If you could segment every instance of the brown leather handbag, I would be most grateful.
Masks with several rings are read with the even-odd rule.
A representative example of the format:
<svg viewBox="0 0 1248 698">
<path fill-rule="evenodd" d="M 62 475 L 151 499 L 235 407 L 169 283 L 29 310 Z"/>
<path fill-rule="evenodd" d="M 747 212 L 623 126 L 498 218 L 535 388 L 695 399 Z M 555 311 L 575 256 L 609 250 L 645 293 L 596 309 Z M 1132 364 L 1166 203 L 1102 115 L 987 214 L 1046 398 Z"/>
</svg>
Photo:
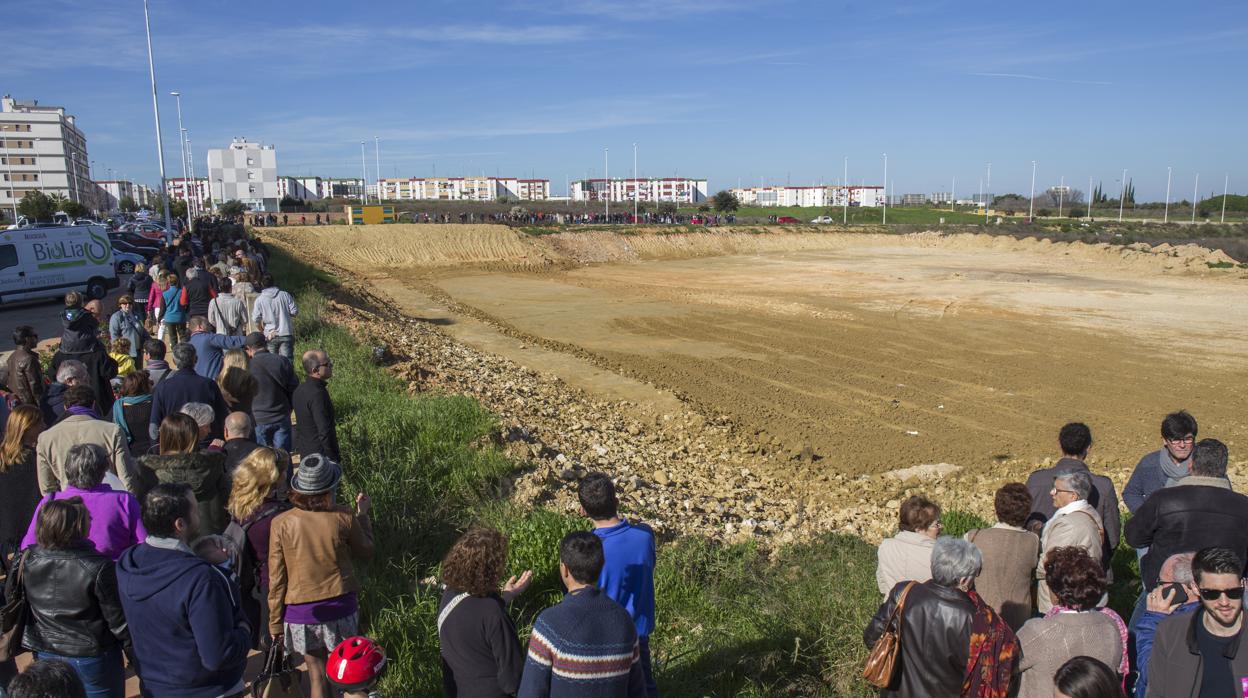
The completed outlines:
<svg viewBox="0 0 1248 698">
<path fill-rule="evenodd" d="M 872 648 L 865 662 L 863 677 L 869 684 L 878 688 L 887 688 L 893 681 L 901 648 L 902 613 L 908 593 L 917 582 L 910 581 L 902 592 L 895 607 L 887 620 L 882 634 Z"/>
</svg>

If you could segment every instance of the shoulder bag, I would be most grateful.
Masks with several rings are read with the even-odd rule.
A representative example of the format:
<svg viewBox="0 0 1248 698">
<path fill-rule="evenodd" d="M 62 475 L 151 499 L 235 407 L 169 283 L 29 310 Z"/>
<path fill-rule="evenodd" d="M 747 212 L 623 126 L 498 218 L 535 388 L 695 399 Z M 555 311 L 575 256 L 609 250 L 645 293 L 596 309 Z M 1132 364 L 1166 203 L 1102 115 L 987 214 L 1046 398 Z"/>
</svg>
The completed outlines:
<svg viewBox="0 0 1248 698">
<path fill-rule="evenodd" d="M 28 604 L 23 579 L 24 563 L 28 553 L 23 551 L 16 567 L 12 598 L 8 598 L 0 612 L 0 662 L 8 661 L 27 651 L 22 644 L 24 630 L 28 617 Z"/>
<path fill-rule="evenodd" d="M 910 581 L 900 595 L 896 604 L 885 625 L 883 633 L 873 646 L 866 660 L 862 677 L 870 684 L 878 688 L 886 688 L 891 685 L 894 676 L 901 647 L 902 612 L 909 592 L 917 582 Z"/>
<path fill-rule="evenodd" d="M 284 651 L 284 643 L 279 640 L 272 643 L 267 653 L 263 669 L 252 685 L 250 694 L 251 698 L 303 698 L 299 671 L 295 669 Z"/>
</svg>

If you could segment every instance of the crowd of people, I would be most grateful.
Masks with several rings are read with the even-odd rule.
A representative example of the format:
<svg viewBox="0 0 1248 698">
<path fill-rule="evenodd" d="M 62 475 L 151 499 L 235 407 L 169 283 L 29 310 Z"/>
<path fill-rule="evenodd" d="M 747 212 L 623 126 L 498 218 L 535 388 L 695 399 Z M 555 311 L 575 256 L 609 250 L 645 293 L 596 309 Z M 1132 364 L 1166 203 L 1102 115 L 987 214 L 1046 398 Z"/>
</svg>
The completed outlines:
<svg viewBox="0 0 1248 698">
<path fill-rule="evenodd" d="M 373 695 L 386 663 L 384 650 L 360 635 L 360 575 L 354 566 L 375 552 L 369 496 L 359 493 L 350 507 L 338 503 L 343 467 L 333 402 L 326 385 L 333 377 L 333 360 L 323 349 L 306 350 L 295 367 L 293 322 L 299 307 L 268 271 L 268 249 L 239 226 L 204 220 L 193 233 L 184 232 L 148 265 L 139 266 L 113 312 L 73 291 L 65 296 L 60 343 L 45 370 L 33 327 L 19 326 L 0 381 L 0 559 L 3 563 L 5 603 L 20 602 L 19 627 L 3 627 L 34 660 L 20 674 L 12 658 L 0 663 L 0 696 L 124 696 L 127 673 L 137 676 L 143 695 L 216 698 L 251 695 L 243 677 L 251 652 L 279 650 L 302 663 L 311 697 Z M 571 535 L 560 545 L 560 574 L 569 592 L 564 601 L 540 615 L 526 654 L 507 611 L 507 603 L 530 585 L 531 571 L 502 583 L 508 542 L 495 530 L 472 528 L 453 546 L 442 566 L 446 589 L 438 619 L 446 693 L 453 696 L 657 695 L 647 642 L 654 625 L 655 538 L 649 527 L 622 519 L 611 479 L 598 473 L 581 482 L 580 501 L 595 530 Z"/>
<path fill-rule="evenodd" d="M 955 537 L 942 536 L 941 507 L 923 496 L 913 496 L 900 504 L 898 534 L 881 542 L 878 553 L 877 583 L 884 600 L 863 634 L 869 648 L 886 635 L 900 637 L 896 669 L 881 696 L 1018 696 L 1025 698 L 1215 697 L 1244 695 L 1248 687 L 1248 655 L 1236 652 L 1247 630 L 1243 622 L 1244 571 L 1248 555 L 1248 497 L 1233 491 L 1227 475 L 1228 448 L 1215 438 L 1197 439 L 1198 422 L 1184 410 L 1167 415 L 1161 423 L 1161 447 L 1140 459 L 1122 493 L 1130 519 L 1121 527 L 1119 499 L 1111 479 L 1091 472 L 1085 460 L 1094 442 L 1086 424 L 1068 423 L 1057 434 L 1061 457 L 1054 466 L 1032 472 L 1026 483 L 1006 483 L 995 493 L 996 524 Z M 1108 606 L 1113 557 L 1122 539 L 1139 559 L 1141 590 L 1127 621 Z"/>
</svg>

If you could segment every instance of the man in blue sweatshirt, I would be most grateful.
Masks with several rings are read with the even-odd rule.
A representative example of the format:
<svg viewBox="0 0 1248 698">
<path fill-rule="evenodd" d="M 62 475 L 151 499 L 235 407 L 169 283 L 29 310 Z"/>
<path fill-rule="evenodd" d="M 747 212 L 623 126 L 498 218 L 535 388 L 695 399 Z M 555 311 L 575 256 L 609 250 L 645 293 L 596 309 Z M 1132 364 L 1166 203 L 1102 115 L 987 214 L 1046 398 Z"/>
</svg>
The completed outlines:
<svg viewBox="0 0 1248 698">
<path fill-rule="evenodd" d="M 534 624 L 517 698 L 645 698 L 644 678 L 640 665 L 637 635 L 629 614 L 594 585 L 603 568 L 603 548 L 599 537 L 584 531 L 575 531 L 564 537 L 559 548 L 559 574 L 568 592 L 561 602 L 539 614 Z"/>
<path fill-rule="evenodd" d="M 634 622 L 639 641 L 640 657 L 648 698 L 657 698 L 659 694 L 653 675 L 648 638 L 654 627 L 655 615 L 654 570 L 656 562 L 655 536 L 652 529 L 643 523 L 632 523 L 618 515 L 618 496 L 611 480 L 605 473 L 590 473 L 579 483 L 578 494 L 582 514 L 592 521 L 595 535 L 602 541 L 605 563 L 598 579 L 598 586 L 606 596 L 613 599 L 627 610 Z"/>
<path fill-rule="evenodd" d="M 152 488 L 144 499 L 142 517 L 148 536 L 144 543 L 129 548 L 117 562 L 118 591 L 133 641 L 143 696 L 166 698 L 232 698 L 245 695 L 243 677 L 252 634 L 243 616 L 239 589 L 222 570 L 195 555 L 188 544 L 199 536 L 199 510 L 190 486 L 180 483 L 161 483 Z"/>
</svg>

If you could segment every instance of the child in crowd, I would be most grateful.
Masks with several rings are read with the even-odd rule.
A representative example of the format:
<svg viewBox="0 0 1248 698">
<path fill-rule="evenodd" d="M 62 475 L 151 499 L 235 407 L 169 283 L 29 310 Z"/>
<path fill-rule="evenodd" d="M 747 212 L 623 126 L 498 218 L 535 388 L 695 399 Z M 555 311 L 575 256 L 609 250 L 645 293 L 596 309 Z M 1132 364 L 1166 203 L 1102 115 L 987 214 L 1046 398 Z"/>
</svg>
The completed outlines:
<svg viewBox="0 0 1248 698">
<path fill-rule="evenodd" d="M 579 483 L 578 494 L 582 514 L 592 521 L 595 533 L 602 541 L 605 563 L 598 581 L 598 586 L 604 594 L 618 603 L 628 611 L 635 623 L 648 698 L 657 698 L 659 694 L 652 668 L 648 639 L 654 627 L 655 598 L 653 577 L 656 559 L 654 531 L 644 523 L 633 523 L 618 515 L 618 499 L 614 485 L 608 476 L 602 473 L 590 473 Z"/>
<path fill-rule="evenodd" d="M 123 337 L 119 337 L 111 342 L 111 350 L 108 355 L 117 363 L 117 373 L 118 377 L 123 377 L 135 371 L 136 367 L 134 359 L 130 354 L 131 350 L 131 342 L 127 339 Z"/>
</svg>

